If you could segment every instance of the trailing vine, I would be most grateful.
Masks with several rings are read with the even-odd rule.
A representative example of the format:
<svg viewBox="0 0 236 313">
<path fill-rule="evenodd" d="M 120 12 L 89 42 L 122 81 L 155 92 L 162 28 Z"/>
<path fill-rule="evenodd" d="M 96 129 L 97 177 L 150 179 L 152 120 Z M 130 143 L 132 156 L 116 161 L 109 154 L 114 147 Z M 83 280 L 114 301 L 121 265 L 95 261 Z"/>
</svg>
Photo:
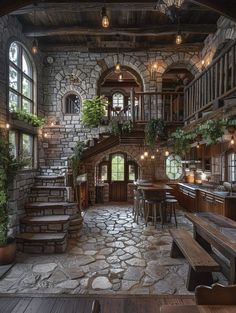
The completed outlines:
<svg viewBox="0 0 236 313">
<path fill-rule="evenodd" d="M 165 140 L 167 136 L 166 135 L 166 126 L 163 120 L 158 118 L 156 119 L 152 119 L 146 124 L 145 131 L 145 138 L 146 144 L 150 146 L 152 148 L 154 148 L 156 143 L 157 138 L 159 138 L 161 140 Z"/>
</svg>

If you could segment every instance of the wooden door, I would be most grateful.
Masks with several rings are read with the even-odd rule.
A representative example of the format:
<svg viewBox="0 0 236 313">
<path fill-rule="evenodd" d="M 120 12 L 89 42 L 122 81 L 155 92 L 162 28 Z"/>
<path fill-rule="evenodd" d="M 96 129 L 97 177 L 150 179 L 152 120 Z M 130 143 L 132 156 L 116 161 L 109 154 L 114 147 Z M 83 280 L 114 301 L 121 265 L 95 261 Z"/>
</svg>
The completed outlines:
<svg viewBox="0 0 236 313">
<path fill-rule="evenodd" d="M 127 193 L 126 162 L 126 158 L 125 154 L 119 153 L 115 154 L 110 155 L 110 178 L 109 199 L 110 201 L 121 202 L 126 201 L 127 199 Z"/>
</svg>

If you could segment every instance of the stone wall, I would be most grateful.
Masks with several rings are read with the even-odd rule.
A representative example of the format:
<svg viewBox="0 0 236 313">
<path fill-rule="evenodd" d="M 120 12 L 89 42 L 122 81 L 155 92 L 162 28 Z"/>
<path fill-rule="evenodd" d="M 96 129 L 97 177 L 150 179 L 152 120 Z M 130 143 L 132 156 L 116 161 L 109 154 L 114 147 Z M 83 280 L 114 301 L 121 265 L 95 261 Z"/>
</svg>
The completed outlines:
<svg viewBox="0 0 236 313">
<path fill-rule="evenodd" d="M 25 38 L 22 33 L 22 26 L 17 20 L 17 19 L 11 16 L 5 16 L 0 19 L 0 89 L 0 129 L 4 129 L 7 122 L 7 114 L 8 110 L 7 97 L 8 71 L 8 51 L 11 41 L 19 41 L 29 52 L 32 45 L 32 41 Z M 34 177 L 36 173 L 36 170 L 27 170 L 19 172 L 9 191 L 10 199 L 9 205 L 10 223 L 10 233 L 18 232 L 19 218 L 24 212 L 24 205 L 27 199 L 30 189 L 34 182 Z M 39 114 L 43 115 L 43 104 L 41 95 L 42 95 L 41 73 L 42 55 L 38 54 L 34 59 L 37 75 L 37 89 L 38 101 L 37 105 Z"/>
</svg>

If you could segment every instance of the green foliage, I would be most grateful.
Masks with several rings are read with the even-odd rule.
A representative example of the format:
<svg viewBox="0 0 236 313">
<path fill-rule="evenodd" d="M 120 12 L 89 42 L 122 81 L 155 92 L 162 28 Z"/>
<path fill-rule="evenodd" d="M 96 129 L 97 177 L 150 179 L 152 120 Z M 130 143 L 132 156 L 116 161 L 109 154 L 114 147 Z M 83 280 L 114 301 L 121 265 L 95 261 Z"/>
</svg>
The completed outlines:
<svg viewBox="0 0 236 313">
<path fill-rule="evenodd" d="M 122 123 L 122 128 L 121 126 L 122 130 L 122 133 L 129 133 L 131 132 L 133 128 L 133 124 L 132 121 L 128 120 L 129 121 L 124 121 L 126 122 Z"/>
<path fill-rule="evenodd" d="M 96 127 L 102 123 L 100 122 L 104 119 L 105 115 L 105 110 L 107 105 L 107 101 L 103 96 L 99 97 L 97 96 L 92 99 L 87 99 L 83 102 L 82 113 L 82 123 L 89 127 Z"/>
<path fill-rule="evenodd" d="M 167 136 L 166 133 L 166 127 L 164 122 L 162 119 L 156 118 L 158 119 L 152 119 L 146 124 L 145 131 L 145 138 L 147 145 L 148 145 L 152 148 L 154 148 L 156 143 L 157 138 L 159 138 L 161 140 L 165 140 Z"/>
<path fill-rule="evenodd" d="M 86 143 L 84 142 L 77 142 L 76 146 L 73 149 L 73 155 L 71 157 L 71 162 L 73 177 L 74 181 L 74 183 L 79 172 L 80 161 L 84 150 L 86 146 Z"/>
<path fill-rule="evenodd" d="M 119 122 L 116 120 L 111 120 L 109 123 L 109 133 L 116 136 L 120 135 L 122 130 L 121 129 Z"/>
<path fill-rule="evenodd" d="M 173 141 L 173 150 L 176 155 L 180 155 L 182 158 L 190 149 L 190 145 L 192 140 L 195 135 L 196 134 L 191 133 L 187 133 L 185 132 L 181 129 L 177 129 L 174 133 L 171 134 L 171 138 Z"/>
<path fill-rule="evenodd" d="M 10 184 L 13 180 L 18 170 L 22 169 L 24 166 L 29 165 L 27 161 L 21 158 L 16 158 L 11 154 L 12 146 L 6 140 L 0 137 L 0 152 L 1 150 L 0 157 L 0 245 L 3 245 L 7 243 L 8 219 L 8 210 L 7 206 L 8 196 L 8 189 Z"/>
<path fill-rule="evenodd" d="M 215 144 L 217 143 L 219 138 L 223 136 L 224 132 L 223 127 L 225 123 L 225 121 L 221 119 L 217 120 L 209 120 L 205 123 L 199 127 L 199 131 L 206 142 L 207 145 Z"/>
<path fill-rule="evenodd" d="M 14 108 L 12 112 L 15 114 L 16 119 L 19 120 L 26 122 L 28 124 L 33 126 L 34 127 L 41 127 L 45 124 L 46 120 L 44 118 L 38 117 L 39 116 L 26 112 L 28 111 L 22 110 L 14 110 Z"/>
</svg>

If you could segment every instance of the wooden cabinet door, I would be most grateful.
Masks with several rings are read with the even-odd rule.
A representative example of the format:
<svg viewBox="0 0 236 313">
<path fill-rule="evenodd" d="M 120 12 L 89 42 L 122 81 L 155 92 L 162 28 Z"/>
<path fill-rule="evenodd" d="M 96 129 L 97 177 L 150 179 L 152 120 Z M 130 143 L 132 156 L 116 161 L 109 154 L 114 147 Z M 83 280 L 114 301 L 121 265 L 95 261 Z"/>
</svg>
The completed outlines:
<svg viewBox="0 0 236 313">
<path fill-rule="evenodd" d="M 109 201 L 120 202 L 127 201 L 127 183 L 125 182 L 116 181 L 114 182 L 110 182 L 110 191 L 109 193 L 110 197 Z"/>
</svg>

